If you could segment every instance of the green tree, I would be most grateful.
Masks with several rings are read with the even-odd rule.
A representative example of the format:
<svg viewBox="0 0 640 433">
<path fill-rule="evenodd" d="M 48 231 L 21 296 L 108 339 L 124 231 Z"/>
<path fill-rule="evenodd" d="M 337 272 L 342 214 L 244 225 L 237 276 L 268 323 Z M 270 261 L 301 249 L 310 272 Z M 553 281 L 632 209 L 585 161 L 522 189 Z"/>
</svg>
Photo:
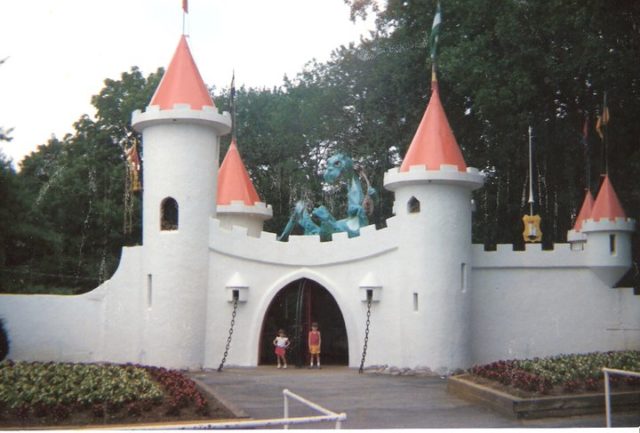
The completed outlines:
<svg viewBox="0 0 640 433">
<path fill-rule="evenodd" d="M 640 130 L 634 119 L 640 111 L 639 58 L 640 3 L 624 1 L 607 2 L 603 0 L 534 2 L 509 0 L 468 2 L 460 0 L 443 1 L 443 19 L 439 50 L 439 78 L 445 109 L 468 164 L 482 168 L 488 176 L 486 186 L 476 194 L 478 209 L 475 220 L 474 239 L 487 244 L 521 242 L 521 216 L 526 212 L 527 158 L 527 126 L 534 126 L 537 169 L 535 175 L 537 207 L 543 218 L 544 243 L 563 241 L 583 198 L 586 183 L 596 190 L 599 180 L 597 176 L 602 171 L 601 144 L 592 130 L 590 138 L 592 179 L 585 179 L 584 152 L 580 139 L 585 113 L 589 114 L 592 126 L 604 91 L 608 91 L 612 120 L 610 126 L 610 175 L 628 212 L 637 215 L 640 207 L 634 182 L 639 168 L 637 144 Z M 414 67 L 393 70 L 397 77 L 387 76 L 387 82 L 397 79 L 406 83 L 413 92 L 424 96 L 428 95 L 427 79 L 430 61 L 424 42 L 430 30 L 436 2 L 389 0 L 385 9 L 378 13 L 377 36 L 379 46 L 397 47 L 388 51 L 392 64 L 411 57 Z M 350 1 L 353 18 L 372 12 L 373 1 Z M 424 106 L 410 102 L 403 107 L 406 114 L 421 113 Z"/>
<path fill-rule="evenodd" d="M 136 67 L 129 72 L 122 73 L 120 80 L 105 80 L 105 88 L 91 100 L 97 111 L 94 120 L 85 114 L 74 125 L 74 133 L 66 135 L 62 140 L 53 138 L 22 161 L 20 172 L 17 176 L 26 208 L 22 215 L 22 231 L 12 254 L 11 266 L 3 273 L 11 277 L 2 290 L 33 290 L 40 286 L 50 289 L 56 287 L 76 292 L 93 288 L 109 277 L 117 267 L 122 245 L 140 242 L 139 197 L 134 197 L 136 231 L 127 237 L 123 231 L 123 223 L 126 164 L 123 150 L 140 141 L 130 124 L 131 112 L 146 107 L 162 75 L 162 70 L 144 77 Z"/>
</svg>

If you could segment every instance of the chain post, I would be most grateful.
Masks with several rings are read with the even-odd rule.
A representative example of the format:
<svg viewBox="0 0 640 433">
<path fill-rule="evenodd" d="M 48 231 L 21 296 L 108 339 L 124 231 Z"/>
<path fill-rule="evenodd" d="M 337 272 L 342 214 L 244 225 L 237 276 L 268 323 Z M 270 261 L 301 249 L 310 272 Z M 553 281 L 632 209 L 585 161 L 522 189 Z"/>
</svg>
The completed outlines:
<svg viewBox="0 0 640 433">
<path fill-rule="evenodd" d="M 363 374 L 364 365 L 366 357 L 367 352 L 369 335 L 370 325 L 371 308 L 372 302 L 372 297 L 368 297 L 367 302 L 367 316 L 364 342 L 362 356 L 359 370 L 359 374 Z"/>
<path fill-rule="evenodd" d="M 217 370 L 219 372 L 221 372 L 227 357 L 232 339 L 237 311 L 238 303 L 238 297 L 235 297 L 234 299 L 232 316 L 230 324 L 230 327 L 226 344 L 225 350 L 220 364 Z"/>
</svg>

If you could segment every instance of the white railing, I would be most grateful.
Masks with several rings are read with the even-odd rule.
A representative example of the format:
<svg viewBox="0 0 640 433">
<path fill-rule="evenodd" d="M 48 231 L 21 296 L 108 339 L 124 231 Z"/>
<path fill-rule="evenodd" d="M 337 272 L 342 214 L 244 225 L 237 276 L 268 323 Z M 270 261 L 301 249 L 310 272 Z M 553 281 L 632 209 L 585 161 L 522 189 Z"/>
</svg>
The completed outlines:
<svg viewBox="0 0 640 433">
<path fill-rule="evenodd" d="M 606 427 L 609 428 L 611 427 L 611 400 L 610 391 L 609 374 L 615 374 L 640 378 L 640 372 L 627 371 L 623 370 L 613 369 L 603 367 L 602 370 L 604 374 L 605 399 L 606 411 Z"/>
<path fill-rule="evenodd" d="M 146 430 L 191 429 L 238 429 L 261 428 L 282 425 L 286 430 L 291 425 L 295 425 L 326 422 L 335 422 L 335 429 L 341 429 L 342 423 L 348 418 L 345 413 L 336 413 L 306 399 L 286 389 L 282 391 L 284 399 L 284 414 L 283 418 L 252 420 L 215 422 L 169 423 L 163 425 L 127 426 L 127 430 L 133 430 L 142 429 Z M 321 415 L 302 417 L 289 417 L 289 398 L 293 399 L 322 414 Z"/>
</svg>

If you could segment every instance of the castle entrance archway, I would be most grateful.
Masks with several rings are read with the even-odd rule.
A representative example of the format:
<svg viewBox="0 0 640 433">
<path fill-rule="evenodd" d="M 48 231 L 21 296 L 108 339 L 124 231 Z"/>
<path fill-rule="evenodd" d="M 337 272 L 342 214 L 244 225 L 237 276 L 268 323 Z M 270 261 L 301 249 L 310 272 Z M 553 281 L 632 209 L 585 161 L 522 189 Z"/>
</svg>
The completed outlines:
<svg viewBox="0 0 640 433">
<path fill-rule="evenodd" d="M 272 343 L 279 329 L 284 329 L 291 342 L 291 346 L 287 352 L 287 359 L 290 366 L 303 366 L 308 365 L 309 359 L 307 343 L 307 336 L 313 322 L 318 322 L 322 337 L 321 361 L 323 365 L 348 365 L 348 341 L 344 318 L 337 303 L 331 294 L 323 286 L 312 280 L 306 278 L 302 278 L 288 284 L 279 291 L 271 302 L 264 317 L 261 331 L 259 351 L 259 365 L 266 365 L 275 364 L 276 360 Z"/>
</svg>

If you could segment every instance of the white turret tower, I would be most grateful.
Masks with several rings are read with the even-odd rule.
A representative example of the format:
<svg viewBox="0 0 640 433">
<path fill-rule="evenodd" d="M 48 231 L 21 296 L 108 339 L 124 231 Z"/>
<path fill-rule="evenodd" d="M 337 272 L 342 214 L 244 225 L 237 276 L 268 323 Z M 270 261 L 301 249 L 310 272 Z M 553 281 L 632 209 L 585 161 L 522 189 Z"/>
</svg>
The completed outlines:
<svg viewBox="0 0 640 433">
<path fill-rule="evenodd" d="M 589 215 L 582 222 L 581 232 L 586 236 L 586 244 L 587 264 L 596 275 L 607 285 L 611 287 L 624 275 L 632 261 L 631 234 L 635 229 L 635 220 L 627 218 L 608 176 L 606 174 Z"/>
<path fill-rule="evenodd" d="M 135 111 L 132 120 L 133 127 L 143 134 L 144 175 L 143 212 L 143 241 L 144 253 L 143 276 L 146 306 L 142 345 L 141 362 L 178 368 L 197 368 L 202 365 L 205 329 L 206 297 L 208 281 L 208 235 L 209 219 L 216 216 L 217 175 L 219 160 L 219 137 L 230 132 L 231 119 L 228 113 L 219 114 L 202 79 L 183 34 L 165 75 L 145 112 Z"/>
<path fill-rule="evenodd" d="M 482 186 L 484 179 L 477 169 L 467 168 L 463 156 L 450 127 L 441 103 L 437 83 L 434 79 L 429 104 L 400 168 L 391 169 L 385 174 L 384 183 L 386 188 L 395 192 L 394 212 L 403 230 L 398 231 L 403 238 L 399 243 L 412 252 L 412 262 L 402 265 L 406 272 L 411 272 L 412 284 L 404 288 L 399 295 L 403 301 L 399 307 L 398 315 L 404 334 L 419 336 L 412 341 L 411 353 L 404 353 L 409 365 L 425 365 L 435 370 L 448 371 L 469 366 L 468 339 L 468 319 L 470 304 L 471 232 L 471 191 Z"/>
<path fill-rule="evenodd" d="M 237 147 L 236 139 L 233 138 L 219 171 L 218 182 L 217 207 L 217 217 L 220 221 L 220 226 L 229 229 L 233 226 L 246 227 L 248 236 L 259 237 L 262 230 L 264 221 L 272 218 L 273 212 L 272 207 L 262 202 L 248 174 Z"/>
</svg>

